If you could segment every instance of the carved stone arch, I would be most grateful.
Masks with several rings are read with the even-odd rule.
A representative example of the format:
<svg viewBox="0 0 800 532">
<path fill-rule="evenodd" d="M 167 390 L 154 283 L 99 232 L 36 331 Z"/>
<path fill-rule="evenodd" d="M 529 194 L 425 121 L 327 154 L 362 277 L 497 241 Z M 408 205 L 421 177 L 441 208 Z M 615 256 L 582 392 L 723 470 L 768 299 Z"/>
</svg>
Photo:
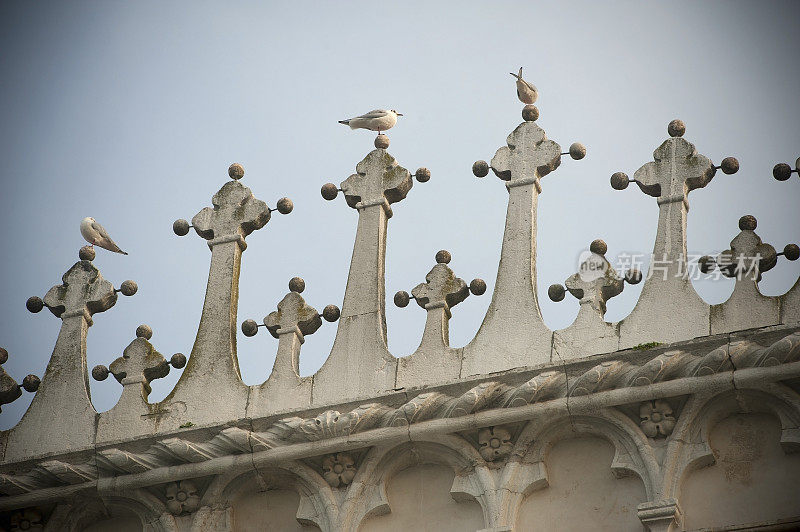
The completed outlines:
<svg viewBox="0 0 800 532">
<path fill-rule="evenodd" d="M 262 491 L 270 489 L 283 488 L 297 492 L 300 497 L 300 503 L 295 517 L 302 523 L 313 523 L 322 530 L 336 530 L 338 521 L 338 501 L 331 488 L 320 475 L 305 463 L 298 461 L 288 461 L 279 465 L 267 466 L 241 473 L 240 472 L 220 475 L 214 478 L 201 499 L 201 508 L 193 523 L 200 525 L 209 511 L 228 511 L 232 500 L 241 493 L 255 485 Z"/>
<path fill-rule="evenodd" d="M 139 519 L 142 525 L 142 530 L 157 532 L 173 532 L 177 530 L 177 526 L 173 517 L 167 512 L 163 502 L 147 491 L 140 489 L 125 492 L 124 494 L 102 495 L 96 497 L 75 499 L 68 504 L 62 504 L 58 506 L 48 521 L 46 530 L 81 531 L 97 521 L 112 518 L 122 515 L 132 515 Z"/>
<path fill-rule="evenodd" d="M 692 397 L 687 403 L 673 432 L 673 437 L 666 454 L 664 484 L 662 489 L 664 498 L 676 498 L 680 485 L 687 474 L 696 469 L 714 463 L 715 459 L 709 443 L 709 433 L 720 421 L 729 416 L 742 413 L 764 413 L 773 415 L 779 420 L 781 428 L 780 445 L 786 453 L 800 452 L 800 395 L 787 386 L 776 383 L 765 384 L 760 386 L 726 391 L 716 394 L 703 394 Z"/>
<path fill-rule="evenodd" d="M 387 445 L 374 447 L 367 453 L 346 493 L 341 511 L 342 521 L 342 530 L 355 530 L 366 518 L 382 515 L 390 512 L 386 486 L 395 474 L 411 466 L 429 464 L 449 466 L 456 475 L 449 492 L 456 501 L 477 501 L 482 509 L 485 526 L 494 526 L 497 506 L 494 477 L 477 450 L 464 438 L 451 434 L 432 437 L 422 436 L 413 441 L 394 446 Z"/>
</svg>

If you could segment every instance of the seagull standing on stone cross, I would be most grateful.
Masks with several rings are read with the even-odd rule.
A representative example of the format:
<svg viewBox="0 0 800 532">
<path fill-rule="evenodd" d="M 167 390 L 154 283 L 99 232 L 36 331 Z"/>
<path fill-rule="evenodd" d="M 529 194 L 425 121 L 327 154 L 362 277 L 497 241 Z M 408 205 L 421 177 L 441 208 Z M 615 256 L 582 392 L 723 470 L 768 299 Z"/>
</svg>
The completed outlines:
<svg viewBox="0 0 800 532">
<path fill-rule="evenodd" d="M 397 122 L 397 117 L 404 115 L 394 110 L 377 109 L 363 115 L 344 120 L 340 120 L 339 123 L 347 125 L 352 129 L 366 129 L 380 133 L 393 127 Z"/>
<path fill-rule="evenodd" d="M 128 255 L 128 253 L 120 249 L 118 245 L 112 240 L 105 229 L 92 217 L 85 217 L 80 224 L 80 231 L 85 240 L 93 246 L 96 245 L 104 249 L 125 255 Z"/>
<path fill-rule="evenodd" d="M 536 87 L 522 78 L 523 69 L 520 66 L 519 74 L 510 73 L 516 80 L 517 93 L 518 97 L 521 102 L 529 105 L 535 103 L 538 97 L 538 91 Z"/>
</svg>

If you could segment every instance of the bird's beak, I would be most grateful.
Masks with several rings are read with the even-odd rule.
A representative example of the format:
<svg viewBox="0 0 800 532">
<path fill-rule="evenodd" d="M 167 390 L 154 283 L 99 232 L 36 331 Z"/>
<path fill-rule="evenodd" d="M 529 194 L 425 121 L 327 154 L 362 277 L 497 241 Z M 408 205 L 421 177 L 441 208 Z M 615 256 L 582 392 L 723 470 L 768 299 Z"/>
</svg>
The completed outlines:
<svg viewBox="0 0 800 532">
<path fill-rule="evenodd" d="M 398 117 L 399 116 L 405 116 L 401 113 L 396 113 Z"/>
</svg>

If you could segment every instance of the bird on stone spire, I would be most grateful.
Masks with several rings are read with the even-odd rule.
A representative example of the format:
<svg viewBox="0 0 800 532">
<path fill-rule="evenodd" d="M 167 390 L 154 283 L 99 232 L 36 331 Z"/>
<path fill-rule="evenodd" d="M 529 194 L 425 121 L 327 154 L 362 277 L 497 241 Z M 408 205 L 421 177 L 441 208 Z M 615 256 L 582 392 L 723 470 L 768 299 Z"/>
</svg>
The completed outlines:
<svg viewBox="0 0 800 532">
<path fill-rule="evenodd" d="M 510 75 L 514 76 L 516 79 L 517 94 L 519 99 L 522 103 L 529 104 L 535 103 L 538 97 L 538 91 L 536 87 L 522 78 L 523 69 L 520 66 L 519 74 L 510 73 Z"/>
<path fill-rule="evenodd" d="M 347 125 L 352 129 L 366 129 L 380 133 L 393 127 L 397 122 L 397 117 L 404 115 L 394 110 L 377 109 L 369 112 L 363 115 L 344 120 L 340 120 L 339 123 Z"/>
<path fill-rule="evenodd" d="M 85 240 L 93 246 L 95 245 L 113 252 L 120 253 L 124 255 L 128 255 L 128 253 L 120 249 L 118 245 L 112 240 L 105 229 L 92 217 L 85 217 L 80 224 L 80 231 Z"/>
</svg>

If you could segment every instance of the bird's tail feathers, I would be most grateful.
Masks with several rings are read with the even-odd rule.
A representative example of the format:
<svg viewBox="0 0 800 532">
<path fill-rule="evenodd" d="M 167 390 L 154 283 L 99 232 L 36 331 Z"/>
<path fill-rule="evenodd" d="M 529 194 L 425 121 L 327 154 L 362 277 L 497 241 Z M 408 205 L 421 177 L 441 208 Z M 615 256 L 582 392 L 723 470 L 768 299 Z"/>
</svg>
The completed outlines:
<svg viewBox="0 0 800 532">
<path fill-rule="evenodd" d="M 519 74 L 510 73 L 510 75 L 511 75 L 517 79 L 520 80 L 522 79 L 522 67 L 520 67 L 519 72 Z"/>
<path fill-rule="evenodd" d="M 342 120 L 338 121 L 338 123 L 346 125 L 349 125 L 350 120 Z"/>
<path fill-rule="evenodd" d="M 124 255 L 128 255 L 128 253 L 122 250 L 119 250 L 119 254 L 120 253 Z"/>
</svg>

